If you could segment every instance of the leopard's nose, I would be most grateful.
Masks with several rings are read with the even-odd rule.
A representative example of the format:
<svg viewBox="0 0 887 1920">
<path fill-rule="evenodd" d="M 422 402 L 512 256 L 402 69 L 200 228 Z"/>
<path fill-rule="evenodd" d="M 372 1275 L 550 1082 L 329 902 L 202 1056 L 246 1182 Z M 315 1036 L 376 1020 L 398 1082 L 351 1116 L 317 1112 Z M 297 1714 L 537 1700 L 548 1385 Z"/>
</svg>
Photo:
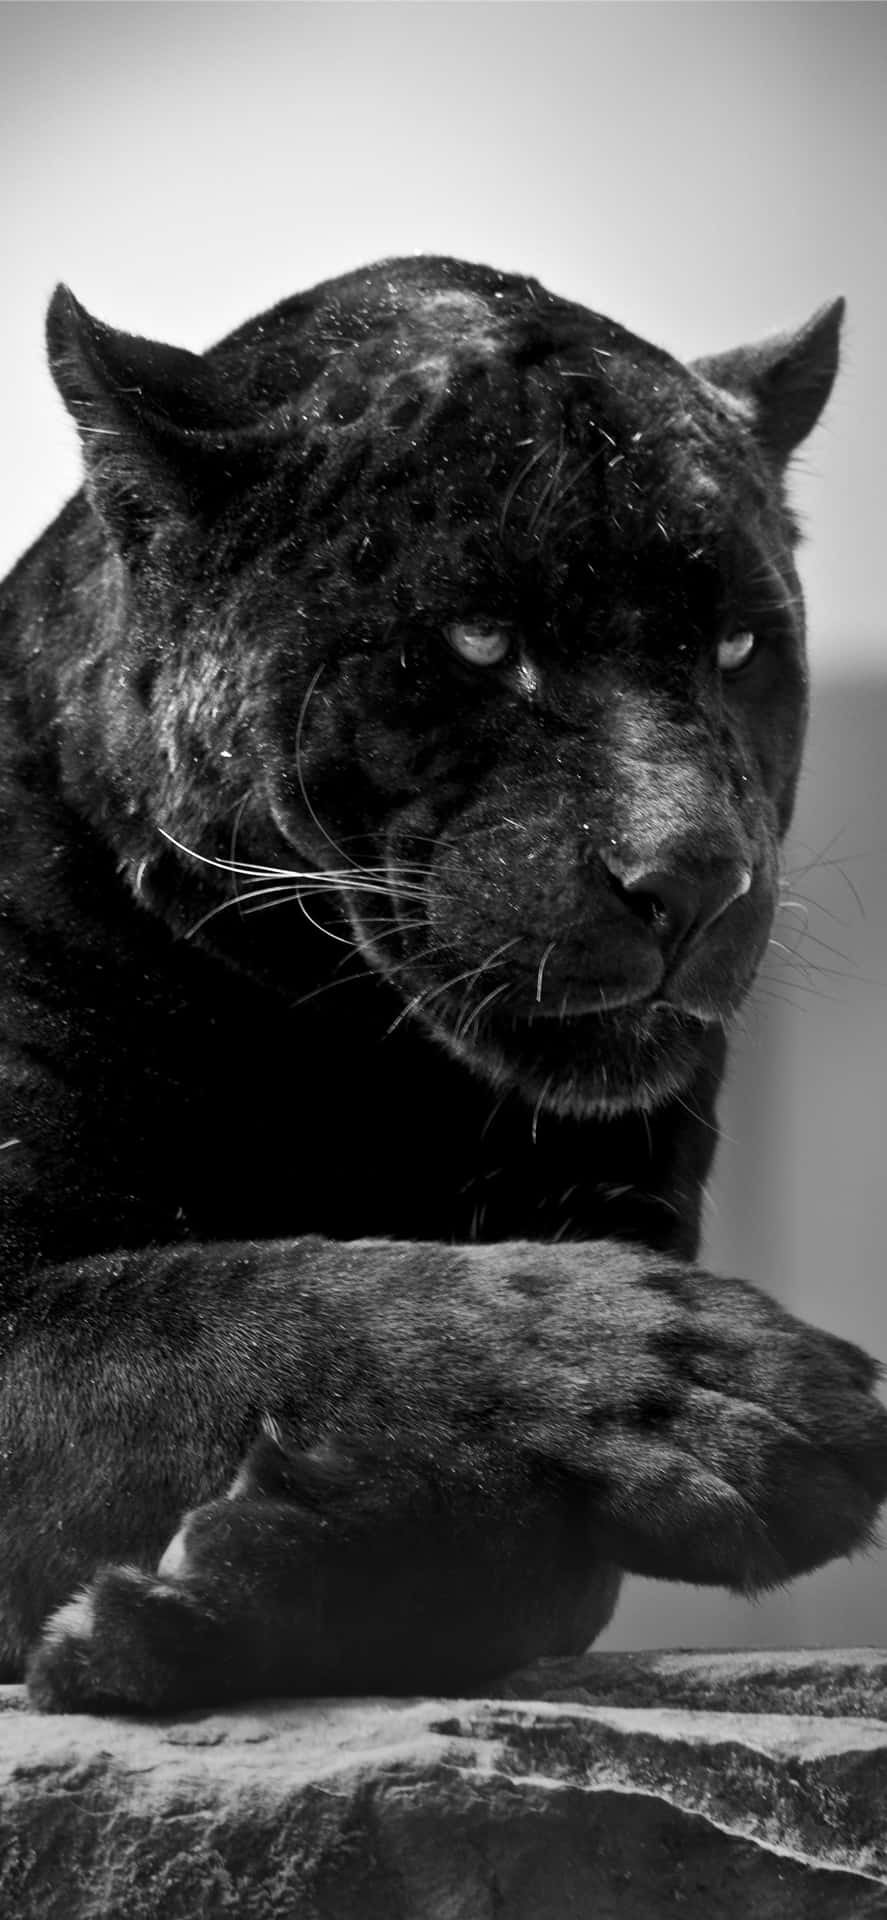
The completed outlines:
<svg viewBox="0 0 887 1920">
<path fill-rule="evenodd" d="M 604 861 L 611 886 L 629 909 L 644 922 L 664 950 L 669 953 L 699 937 L 718 920 L 731 904 L 749 892 L 752 882 L 751 870 L 731 862 L 719 863 L 715 869 L 693 873 L 673 867 L 623 867 L 611 857 L 605 856 Z"/>
</svg>

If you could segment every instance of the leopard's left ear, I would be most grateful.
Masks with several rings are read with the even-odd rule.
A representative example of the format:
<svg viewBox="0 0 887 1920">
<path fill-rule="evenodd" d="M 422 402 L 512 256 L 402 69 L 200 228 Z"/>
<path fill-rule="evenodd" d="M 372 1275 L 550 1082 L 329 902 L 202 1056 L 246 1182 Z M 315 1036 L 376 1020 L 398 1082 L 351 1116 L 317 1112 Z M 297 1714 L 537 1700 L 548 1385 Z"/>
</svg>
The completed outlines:
<svg viewBox="0 0 887 1920">
<path fill-rule="evenodd" d="M 210 519 L 231 483 L 231 454 L 246 424 L 208 363 L 193 353 L 120 332 L 94 318 L 64 285 L 55 290 L 47 315 L 47 342 L 51 373 L 80 434 L 88 491 L 93 504 L 126 558 L 137 562 L 159 521 L 173 517 Z"/>
<path fill-rule="evenodd" d="M 691 370 L 748 403 L 759 439 L 778 462 L 784 463 L 815 426 L 830 395 L 838 367 L 841 324 L 846 307 L 843 297 L 821 308 L 797 331 L 775 335 L 756 344 L 694 361 Z"/>
</svg>

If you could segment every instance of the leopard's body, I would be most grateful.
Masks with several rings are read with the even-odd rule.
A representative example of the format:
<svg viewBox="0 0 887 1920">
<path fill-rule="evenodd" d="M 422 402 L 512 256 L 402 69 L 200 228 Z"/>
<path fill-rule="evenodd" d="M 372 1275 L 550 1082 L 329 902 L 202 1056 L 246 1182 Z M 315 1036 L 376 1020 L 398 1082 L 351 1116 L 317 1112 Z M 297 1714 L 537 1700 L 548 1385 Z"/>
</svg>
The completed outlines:
<svg viewBox="0 0 887 1920">
<path fill-rule="evenodd" d="M 287 302 L 199 357 L 113 333 L 61 290 L 50 309 L 50 364 L 82 436 L 87 484 L 3 588 L 3 1139 L 2 1621 L 9 1672 L 79 1579 L 93 1586 L 49 1625 L 31 1667 L 34 1697 L 44 1706 L 173 1705 L 272 1689 L 472 1684 L 519 1660 L 584 1644 L 608 1617 L 624 1567 L 754 1589 L 865 1541 L 887 1482 L 887 1438 L 866 1358 L 694 1264 L 728 1028 L 767 946 L 807 709 L 803 619 L 784 469 L 826 401 L 837 361 L 837 307 L 791 336 L 690 367 L 531 281 L 451 261 L 386 262 Z"/>
</svg>

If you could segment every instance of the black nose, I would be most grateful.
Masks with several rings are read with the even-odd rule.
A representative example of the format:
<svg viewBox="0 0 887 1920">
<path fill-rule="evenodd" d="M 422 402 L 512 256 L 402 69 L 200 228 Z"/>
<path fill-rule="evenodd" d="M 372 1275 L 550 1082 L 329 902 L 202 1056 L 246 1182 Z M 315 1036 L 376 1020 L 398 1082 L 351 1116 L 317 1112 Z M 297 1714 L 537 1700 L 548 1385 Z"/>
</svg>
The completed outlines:
<svg viewBox="0 0 887 1920">
<path fill-rule="evenodd" d="M 731 862 L 720 862 L 714 870 L 697 874 L 668 868 L 623 868 L 609 858 L 605 858 L 610 884 L 628 908 L 646 924 L 665 951 L 672 952 L 679 946 L 697 938 L 719 918 L 732 903 L 750 890 L 752 877 L 748 869 Z"/>
</svg>

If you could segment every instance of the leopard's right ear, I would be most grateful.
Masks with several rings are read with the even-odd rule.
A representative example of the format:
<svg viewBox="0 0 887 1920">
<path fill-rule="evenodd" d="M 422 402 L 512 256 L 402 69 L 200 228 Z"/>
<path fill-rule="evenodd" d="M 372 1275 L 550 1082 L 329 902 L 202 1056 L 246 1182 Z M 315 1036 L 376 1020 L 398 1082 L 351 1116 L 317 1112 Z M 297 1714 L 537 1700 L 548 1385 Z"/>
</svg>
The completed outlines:
<svg viewBox="0 0 887 1920">
<path fill-rule="evenodd" d="M 694 361 L 691 370 L 745 402 L 753 428 L 763 448 L 782 467 L 818 421 L 831 392 L 838 368 L 841 327 L 846 306 L 842 297 L 818 309 L 804 325 L 793 331 L 775 335 L 755 344 Z"/>
<path fill-rule="evenodd" d="M 80 434 L 89 497 L 125 558 L 137 564 L 158 524 L 172 519 L 209 522 L 231 490 L 238 446 L 249 424 L 207 362 L 196 354 L 115 330 L 94 318 L 64 285 L 57 286 L 46 317 L 49 364 L 57 386 Z"/>
</svg>

